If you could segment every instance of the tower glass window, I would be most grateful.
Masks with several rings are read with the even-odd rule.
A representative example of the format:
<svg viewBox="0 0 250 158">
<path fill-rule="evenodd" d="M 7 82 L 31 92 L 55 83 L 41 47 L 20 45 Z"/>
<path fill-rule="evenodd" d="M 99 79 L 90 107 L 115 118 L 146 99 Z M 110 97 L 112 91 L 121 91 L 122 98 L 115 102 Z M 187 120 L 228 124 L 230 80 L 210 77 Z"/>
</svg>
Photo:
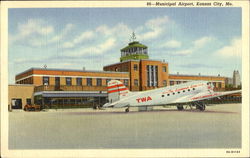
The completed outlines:
<svg viewBox="0 0 250 158">
<path fill-rule="evenodd" d="M 49 85 L 49 77 L 44 76 L 43 79 L 43 85 Z"/>
<path fill-rule="evenodd" d="M 72 78 L 70 77 L 66 77 L 66 85 L 68 86 L 72 85 Z"/>
</svg>

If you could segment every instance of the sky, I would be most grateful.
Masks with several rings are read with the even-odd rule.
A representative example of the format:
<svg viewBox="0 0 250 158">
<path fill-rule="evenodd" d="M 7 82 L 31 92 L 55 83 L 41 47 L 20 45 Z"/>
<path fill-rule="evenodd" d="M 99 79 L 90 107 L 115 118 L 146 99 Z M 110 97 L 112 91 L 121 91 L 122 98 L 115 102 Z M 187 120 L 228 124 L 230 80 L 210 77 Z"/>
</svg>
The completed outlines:
<svg viewBox="0 0 250 158">
<path fill-rule="evenodd" d="M 241 49 L 242 33 L 241 8 L 232 8 L 11 8 L 8 12 L 8 40 L 9 83 L 13 84 L 15 79 L 15 75 L 28 69 L 34 67 L 43 68 L 45 64 L 48 68 L 77 69 L 82 70 L 84 66 L 86 70 L 102 70 L 103 66 L 119 62 L 120 55 L 120 50 L 129 43 L 133 31 L 136 35 L 136 40 L 143 44 L 148 46 L 148 51 L 150 59 L 157 60 L 164 60 L 169 63 L 169 72 L 172 74 L 180 73 L 178 74 L 203 75 L 207 75 L 232 77 L 234 70 L 239 70 L 241 75 L 242 64 L 241 60 L 242 48 Z"/>
</svg>

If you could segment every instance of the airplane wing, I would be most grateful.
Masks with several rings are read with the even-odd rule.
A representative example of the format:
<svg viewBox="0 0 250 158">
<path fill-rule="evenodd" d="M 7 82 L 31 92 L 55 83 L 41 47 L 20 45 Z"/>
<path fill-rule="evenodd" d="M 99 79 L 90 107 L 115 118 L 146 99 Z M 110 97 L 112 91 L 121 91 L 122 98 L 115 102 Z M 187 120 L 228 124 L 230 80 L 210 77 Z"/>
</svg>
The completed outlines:
<svg viewBox="0 0 250 158">
<path fill-rule="evenodd" d="M 241 90 L 238 90 L 234 91 L 224 92 L 220 92 L 204 93 L 200 93 L 193 95 L 187 95 L 179 98 L 174 102 L 177 103 L 185 103 L 199 101 L 210 99 L 222 96 L 228 95 L 230 94 L 241 93 Z"/>
</svg>

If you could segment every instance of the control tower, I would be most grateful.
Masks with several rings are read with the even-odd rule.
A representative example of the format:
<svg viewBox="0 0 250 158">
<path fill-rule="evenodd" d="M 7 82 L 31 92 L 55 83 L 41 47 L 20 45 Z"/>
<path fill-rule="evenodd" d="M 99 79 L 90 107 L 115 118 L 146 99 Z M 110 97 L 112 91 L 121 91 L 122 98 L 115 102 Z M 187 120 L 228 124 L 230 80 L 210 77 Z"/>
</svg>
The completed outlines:
<svg viewBox="0 0 250 158">
<path fill-rule="evenodd" d="M 129 60 L 134 60 L 147 59 L 149 58 L 148 53 L 148 51 L 147 46 L 146 46 L 142 44 L 137 41 L 135 41 L 136 37 L 134 31 L 131 38 L 132 40 L 133 41 L 129 43 L 128 46 L 125 47 L 121 49 L 121 53 L 120 62 L 126 61 Z"/>
</svg>

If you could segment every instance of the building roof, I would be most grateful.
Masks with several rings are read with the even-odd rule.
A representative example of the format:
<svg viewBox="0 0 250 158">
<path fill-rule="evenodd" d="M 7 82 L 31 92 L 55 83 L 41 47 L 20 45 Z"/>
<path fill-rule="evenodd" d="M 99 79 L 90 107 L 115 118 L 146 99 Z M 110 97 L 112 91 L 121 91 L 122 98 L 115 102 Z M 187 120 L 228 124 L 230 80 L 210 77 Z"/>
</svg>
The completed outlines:
<svg viewBox="0 0 250 158">
<path fill-rule="evenodd" d="M 30 71 L 35 70 L 41 70 L 56 71 L 62 71 L 77 72 L 87 72 L 102 73 L 113 73 L 120 74 L 118 73 L 122 74 L 120 73 L 125 74 L 129 73 L 127 72 L 121 72 L 107 71 L 91 70 L 85 70 L 69 69 L 65 69 L 49 68 L 44 69 L 46 68 L 31 68 L 15 75 L 17 76 Z"/>
<path fill-rule="evenodd" d="M 136 60 L 131 59 L 124 61 L 115 63 L 113 64 L 105 65 L 104 67 L 112 66 L 115 65 L 124 63 L 128 62 L 133 61 L 139 62 L 140 60 L 145 61 L 143 60 L 148 61 L 157 61 L 165 63 L 167 63 L 167 62 L 159 60 L 148 59 L 144 59 Z"/>
<path fill-rule="evenodd" d="M 34 96 L 42 95 L 44 97 L 107 97 L 107 91 L 91 91 L 93 92 L 87 91 L 40 91 L 42 92 L 38 92 L 34 93 Z"/>
<path fill-rule="evenodd" d="M 146 49 L 148 47 L 142 44 L 137 41 L 132 41 L 134 42 L 129 43 L 129 45 L 121 49 L 121 51 L 124 51 L 129 49 L 130 48 L 137 47 Z"/>
<path fill-rule="evenodd" d="M 194 77 L 217 77 L 228 78 L 224 76 L 218 76 L 204 75 L 195 75 L 181 74 L 169 74 L 169 76 L 181 76 Z"/>
</svg>

